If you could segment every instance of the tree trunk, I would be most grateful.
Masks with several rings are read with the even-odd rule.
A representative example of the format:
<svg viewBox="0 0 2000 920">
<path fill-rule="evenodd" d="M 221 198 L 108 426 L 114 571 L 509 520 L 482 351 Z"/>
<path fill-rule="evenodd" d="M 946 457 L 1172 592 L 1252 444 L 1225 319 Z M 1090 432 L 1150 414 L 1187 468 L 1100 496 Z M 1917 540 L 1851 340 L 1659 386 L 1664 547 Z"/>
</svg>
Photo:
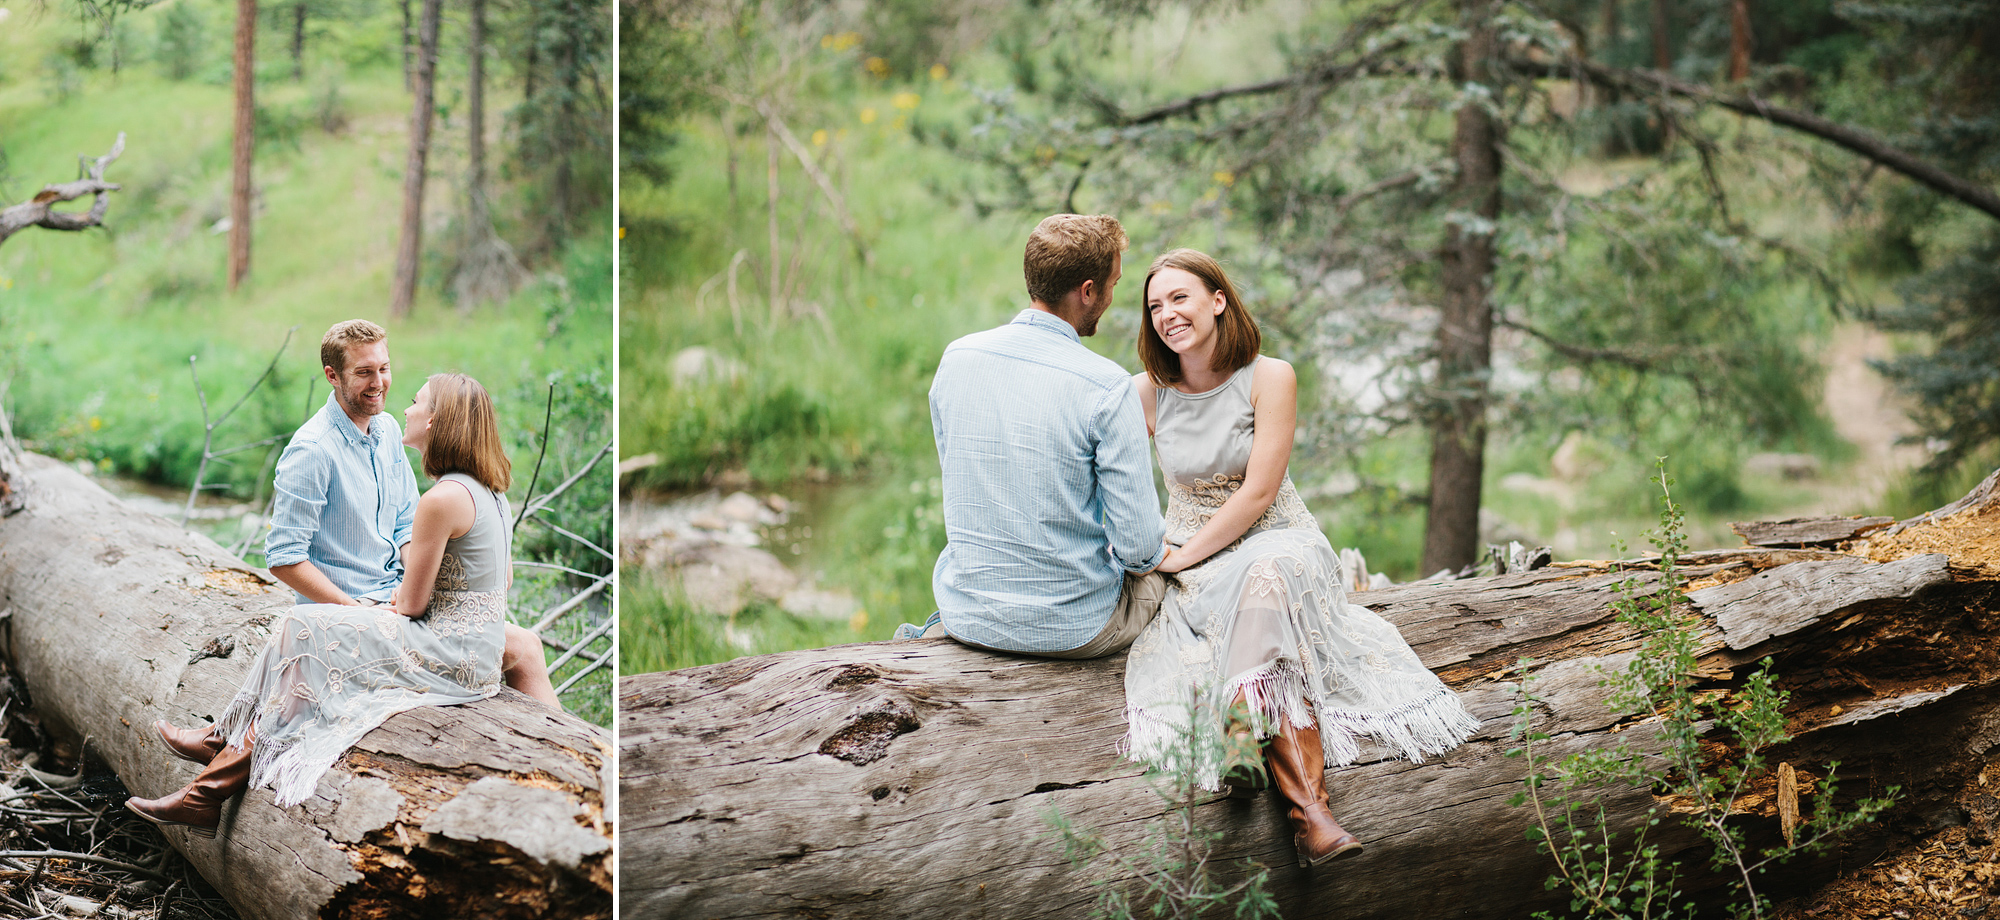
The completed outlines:
<svg viewBox="0 0 2000 920">
<path fill-rule="evenodd" d="M 294 66 L 294 82 L 303 83 L 303 58 L 305 39 L 305 27 L 307 16 L 307 8 L 305 0 L 297 0 L 293 8 L 293 16 L 291 49 Z"/>
<path fill-rule="evenodd" d="M 391 315 L 399 319 L 407 316 L 414 301 L 421 261 L 423 207 L 429 138 L 433 119 L 433 100 L 441 5 L 440 0 L 424 0 L 422 16 L 414 102 L 410 124 L 410 144 L 406 167 L 402 215 L 391 309 Z"/>
<path fill-rule="evenodd" d="M 1500 214 L 1500 128 L 1484 106 L 1469 102 L 1456 112 L 1453 153 L 1458 169 L 1455 198 L 1463 211 L 1477 216 L 1484 226 L 1449 225 L 1441 254 L 1443 293 L 1436 345 L 1437 369 L 1428 511 L 1421 567 L 1426 574 L 1446 568 L 1455 571 L 1474 562 L 1481 498 L 1493 321 L 1490 293 L 1494 266 L 1494 223 Z M 1468 35 L 1459 48 L 1459 63 L 1465 83 L 1489 84 L 1493 72 L 1496 40 L 1489 4 L 1477 0 L 1466 5 Z"/>
<path fill-rule="evenodd" d="M 402 17 L 401 48 L 402 65 L 406 91 L 414 91 L 413 49 L 416 41 L 413 28 L 411 8 L 411 0 L 399 0 Z"/>
<path fill-rule="evenodd" d="M 246 919 L 442 916 L 608 918 L 611 914 L 610 829 L 603 799 L 610 740 L 602 730 L 508 690 L 492 699 L 457 707 L 425 707 L 394 717 L 361 740 L 322 778 L 315 796 L 297 807 L 278 809 L 268 790 L 253 790 L 226 806 L 218 836 L 207 840 L 170 828 L 165 836 Z M 187 782 L 196 770 L 171 756 L 150 727 L 155 718 L 192 726 L 220 713 L 232 699 L 274 619 L 292 602 L 290 593 L 203 537 L 126 506 L 61 462 L 31 455 L 25 461 L 27 509 L 0 520 L 0 593 L 6 603 L 5 649 L 46 727 L 70 737 L 87 736 L 89 753 L 109 764 L 136 795 L 160 796 Z"/>
<path fill-rule="evenodd" d="M 1740 82 L 1748 79 L 1752 42 L 1751 23 L 1747 0 L 1731 0 L 1731 38 L 1729 79 L 1733 82 Z"/>
<path fill-rule="evenodd" d="M 231 223 L 228 235 L 228 289 L 234 293 L 250 270 L 252 211 L 252 165 L 255 139 L 254 66 L 254 41 L 257 10 L 256 0 L 237 0 L 237 17 L 234 47 L 234 95 L 235 99 L 232 165 Z"/>
<path fill-rule="evenodd" d="M 1652 20 L 1651 37 L 1654 65 L 1655 69 L 1663 73 L 1671 72 L 1673 61 L 1669 34 L 1670 24 L 1669 0 L 1652 0 Z"/>
<path fill-rule="evenodd" d="M 469 185 L 473 192 L 475 226 L 490 222 L 487 212 L 484 192 L 485 170 L 484 115 L 484 89 L 483 64 L 486 24 L 485 0 L 471 0 L 469 45 L 468 156 Z"/>
<path fill-rule="evenodd" d="M 1070 868 L 1046 823 L 1052 808 L 1128 857 L 1145 853 L 1147 828 L 1165 809 L 1138 767 L 1121 759 L 1123 656 L 1078 663 L 983 653 L 946 640 L 918 640 L 785 653 L 621 679 L 621 903 L 627 915 L 709 917 L 1083 917 L 1104 885 L 1136 895 L 1135 882 L 1100 861 Z M 1837 759 L 1843 800 L 1899 784 L 1902 798 L 1890 814 L 1824 856 L 1759 877 L 1760 890 L 1783 897 L 1891 848 L 1922 848 L 1965 803 L 1991 795 L 1981 778 L 2000 720 L 2000 472 L 1959 505 L 1843 545 L 1841 551 L 1746 548 L 1686 556 L 1690 610 L 1700 618 L 1703 689 L 1731 693 L 1766 655 L 1773 656 L 1793 740 L 1769 751 L 1769 763 L 1822 779 Z M 1579 562 L 1519 574 L 1390 588 L 1351 596 L 1389 619 L 1485 724 L 1468 744 L 1420 766 L 1372 752 L 1327 776 L 1334 813 L 1368 845 L 1363 857 L 1311 873 L 1295 868 L 1290 828 L 1274 793 L 1246 802 L 1216 797 L 1197 807 L 1198 826 L 1221 834 L 1211 868 L 1224 883 L 1241 877 L 1243 858 L 1273 868 L 1268 885 L 1285 918 L 1510 918 L 1561 905 L 1543 885 L 1554 865 L 1526 835 L 1532 812 L 1506 804 L 1527 769 L 1508 750 L 1523 658 L 1532 658 L 1539 759 L 1624 743 L 1656 751 L 1658 721 L 1610 711 L 1600 669 L 1621 669 L 1642 640 L 1607 609 L 1623 577 L 1647 574 L 1652 563 Z M 1712 900 L 1720 893 L 1700 841 L 1671 815 L 1646 838 L 1681 863 L 1682 887 Z M 1623 836 L 1674 801 L 1649 789 L 1617 786 L 1601 794 L 1609 831 Z M 1778 798 L 1768 775 L 1736 807 L 1737 820 L 1759 846 L 1779 836 Z"/>
</svg>

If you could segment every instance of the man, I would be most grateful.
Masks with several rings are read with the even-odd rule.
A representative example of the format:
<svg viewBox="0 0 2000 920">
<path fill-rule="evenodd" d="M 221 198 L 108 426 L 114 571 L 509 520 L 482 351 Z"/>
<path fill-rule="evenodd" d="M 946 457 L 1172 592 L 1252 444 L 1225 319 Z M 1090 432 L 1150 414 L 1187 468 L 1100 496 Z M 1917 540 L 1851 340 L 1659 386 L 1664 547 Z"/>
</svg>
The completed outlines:
<svg viewBox="0 0 2000 920">
<path fill-rule="evenodd" d="M 385 329 L 366 320 L 348 320 L 331 327 L 320 344 L 323 372 L 333 389 L 325 407 L 297 430 L 276 465 L 274 513 L 266 545 L 266 561 L 270 571 L 296 593 L 301 603 L 378 605 L 391 602 L 404 573 L 401 548 L 410 538 L 418 495 L 414 474 L 403 451 L 401 428 L 384 406 L 392 379 Z M 552 707 L 561 708 L 547 673 L 540 640 L 533 632 L 508 623 L 502 664 L 505 683 Z"/>
<path fill-rule="evenodd" d="M 1007 325 L 961 338 L 946 348 L 929 395 L 941 467 L 947 544 L 936 564 L 933 583 L 938 610 L 922 630 L 906 623 L 898 638 L 948 636 L 973 647 L 1059 658 L 1095 658 L 1126 648 L 1156 612 L 1164 593 L 1164 578 L 1152 572 L 1168 553 L 1149 459 L 1144 417 L 1129 376 L 1118 364 L 1082 346 L 1112 302 L 1127 241 L 1121 225 L 1113 217 L 1063 214 L 1044 219 L 1030 236 L 1023 261 L 1030 304 Z"/>
</svg>

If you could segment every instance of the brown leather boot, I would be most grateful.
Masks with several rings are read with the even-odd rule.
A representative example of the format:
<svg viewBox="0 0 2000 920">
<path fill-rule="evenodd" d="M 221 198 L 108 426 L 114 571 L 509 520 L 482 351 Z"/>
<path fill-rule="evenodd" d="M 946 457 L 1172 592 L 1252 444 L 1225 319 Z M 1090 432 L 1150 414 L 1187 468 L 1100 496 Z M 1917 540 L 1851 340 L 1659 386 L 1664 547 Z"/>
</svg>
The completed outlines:
<svg viewBox="0 0 2000 920">
<path fill-rule="evenodd" d="M 1221 781 L 1227 785 L 1229 797 L 1239 799 L 1252 799 L 1271 783 L 1263 752 L 1264 743 L 1258 740 L 1249 723 L 1232 712 L 1224 736 L 1225 751 L 1221 771 Z"/>
<path fill-rule="evenodd" d="M 1331 860 L 1359 855 L 1363 847 L 1358 839 L 1339 825 L 1328 808 L 1324 779 L 1324 753 L 1318 728 L 1297 728 L 1286 722 L 1273 740 L 1267 757 L 1274 784 L 1291 805 L 1288 815 L 1295 829 L 1295 841 L 1301 866 L 1310 868 Z"/>
<path fill-rule="evenodd" d="M 224 740 L 213 724 L 203 729 L 180 729 L 164 720 L 158 720 L 153 724 L 166 745 L 180 759 L 204 765 L 210 763 L 224 746 Z"/>
<path fill-rule="evenodd" d="M 165 797 L 150 800 L 133 797 L 127 800 L 127 807 L 142 818 L 162 826 L 184 826 L 197 836 L 213 837 L 220 820 L 220 808 L 230 798 L 246 789 L 250 778 L 253 745 L 247 741 L 242 749 L 224 747 L 190 785 Z"/>
</svg>

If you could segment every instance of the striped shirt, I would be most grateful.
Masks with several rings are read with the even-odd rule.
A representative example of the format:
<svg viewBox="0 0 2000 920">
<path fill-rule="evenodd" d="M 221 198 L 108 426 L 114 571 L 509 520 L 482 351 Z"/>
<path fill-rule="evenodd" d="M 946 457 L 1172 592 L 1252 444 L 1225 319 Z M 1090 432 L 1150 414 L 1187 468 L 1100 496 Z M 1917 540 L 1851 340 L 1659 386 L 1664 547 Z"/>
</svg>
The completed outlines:
<svg viewBox="0 0 2000 920">
<path fill-rule="evenodd" d="M 932 419 L 942 474 L 943 512 L 948 541 L 934 568 L 934 595 L 949 634 L 991 648 L 1029 652 L 1068 651 L 1095 638 L 1113 614 L 1125 572 L 1148 572 L 1164 558 L 1164 532 L 1150 464 L 1143 413 L 1128 374 L 1114 362 L 1085 348 L 1070 324 L 1046 312 L 1028 308 L 1008 325 L 967 336 L 948 345 L 930 390 Z"/>
<path fill-rule="evenodd" d="M 414 475 L 401 445 L 401 428 L 389 413 L 374 415 L 364 436 L 330 394 L 326 406 L 298 429 L 278 461 L 275 478 L 275 506 L 266 545 L 266 566 L 274 567 L 309 561 L 335 586 L 354 599 L 390 600 L 404 570 L 399 548 L 409 540 L 418 493 Z"/>
</svg>

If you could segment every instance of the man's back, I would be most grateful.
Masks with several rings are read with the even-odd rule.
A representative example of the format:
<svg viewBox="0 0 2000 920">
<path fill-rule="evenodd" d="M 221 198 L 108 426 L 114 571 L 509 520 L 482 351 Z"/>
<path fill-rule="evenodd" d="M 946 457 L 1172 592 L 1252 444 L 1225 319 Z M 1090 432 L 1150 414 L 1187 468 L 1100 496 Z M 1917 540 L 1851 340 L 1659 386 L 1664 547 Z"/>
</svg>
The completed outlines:
<svg viewBox="0 0 2000 920">
<path fill-rule="evenodd" d="M 964 337 L 946 348 L 929 399 L 942 472 L 944 515 L 949 542 L 934 570 L 934 592 L 946 629 L 956 637 L 993 648 L 1044 652 L 1070 650 L 1092 639 L 1110 618 L 1124 572 L 1149 570 L 1160 559 L 1163 532 L 1148 458 L 1144 420 L 1129 378 L 1117 364 L 1084 348 L 1069 324 L 1041 310 L 1026 310 L 1005 326 Z"/>
</svg>

